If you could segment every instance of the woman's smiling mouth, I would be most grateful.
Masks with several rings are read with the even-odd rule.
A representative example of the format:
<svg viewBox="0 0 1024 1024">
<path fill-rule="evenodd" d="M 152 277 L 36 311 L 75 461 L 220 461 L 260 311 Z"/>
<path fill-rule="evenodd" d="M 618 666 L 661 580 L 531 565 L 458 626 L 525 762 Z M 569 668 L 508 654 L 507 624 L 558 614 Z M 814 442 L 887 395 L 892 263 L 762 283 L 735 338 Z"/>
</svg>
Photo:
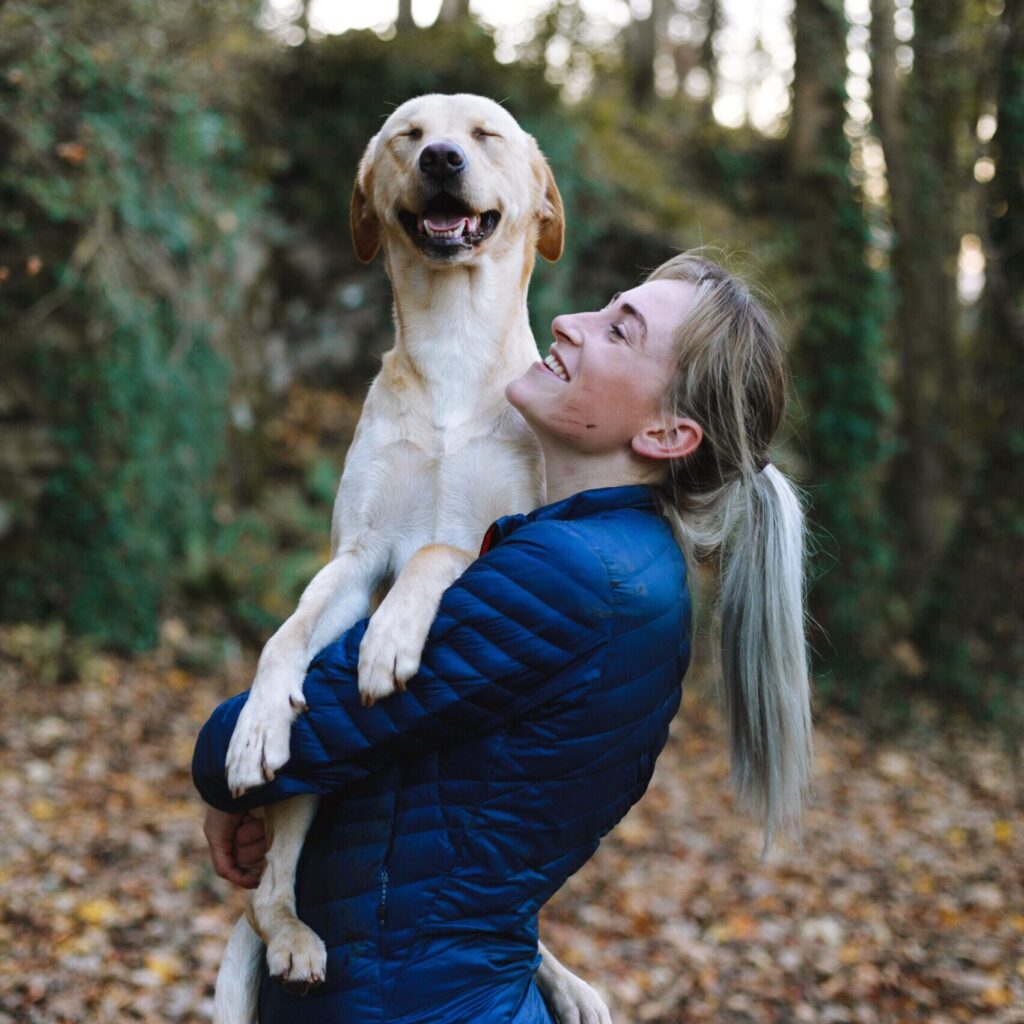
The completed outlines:
<svg viewBox="0 0 1024 1024">
<path fill-rule="evenodd" d="M 569 382 L 570 378 L 568 373 L 564 366 L 556 354 L 552 351 L 547 355 L 543 361 L 543 365 L 545 366 L 553 373 L 565 382 Z"/>
</svg>

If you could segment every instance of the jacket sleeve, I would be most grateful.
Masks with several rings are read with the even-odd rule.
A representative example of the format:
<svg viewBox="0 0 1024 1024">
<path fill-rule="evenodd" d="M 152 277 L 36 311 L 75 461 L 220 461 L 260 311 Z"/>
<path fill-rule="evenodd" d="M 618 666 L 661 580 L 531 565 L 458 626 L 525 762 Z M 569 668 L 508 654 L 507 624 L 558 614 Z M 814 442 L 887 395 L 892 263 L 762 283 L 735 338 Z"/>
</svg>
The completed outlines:
<svg viewBox="0 0 1024 1024">
<path fill-rule="evenodd" d="M 366 708 L 361 706 L 357 686 L 358 654 L 367 619 L 357 624 L 313 659 L 304 682 L 304 695 L 310 709 L 292 725 L 291 759 L 272 781 L 235 801 L 228 792 L 224 767 L 228 743 L 247 694 L 241 694 L 218 707 L 199 735 L 193 762 L 193 779 L 204 801 L 225 811 L 239 811 L 306 793 L 327 794 L 366 777 L 383 763 L 410 758 L 495 730 L 573 688 L 598 681 L 604 645 L 612 629 L 612 589 L 602 560 L 572 525 L 548 520 L 525 525 L 478 560 L 445 592 L 425 647 L 420 671 L 406 690 Z"/>
</svg>

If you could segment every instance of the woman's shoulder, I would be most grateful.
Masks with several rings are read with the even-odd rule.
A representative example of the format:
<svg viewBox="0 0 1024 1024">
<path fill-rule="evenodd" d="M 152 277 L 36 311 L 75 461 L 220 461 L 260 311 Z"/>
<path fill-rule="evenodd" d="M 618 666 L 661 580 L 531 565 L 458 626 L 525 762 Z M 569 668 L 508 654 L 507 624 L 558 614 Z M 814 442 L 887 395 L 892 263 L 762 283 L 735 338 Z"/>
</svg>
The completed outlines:
<svg viewBox="0 0 1024 1024">
<path fill-rule="evenodd" d="M 467 575 L 478 575 L 481 581 L 491 580 L 493 585 L 508 586 L 543 597 L 556 607 L 574 595 L 579 598 L 588 597 L 611 601 L 610 580 L 606 564 L 588 531 L 577 528 L 577 523 L 554 519 L 544 519 L 523 523 L 477 561 Z"/>
<path fill-rule="evenodd" d="M 607 590 L 611 597 L 639 589 L 644 592 L 659 591 L 672 600 L 686 584 L 685 560 L 667 521 L 653 509 L 625 507 L 571 519 L 545 519 L 525 524 L 506 540 L 526 559 L 543 561 L 546 569 L 577 579 L 587 579 Z"/>
</svg>

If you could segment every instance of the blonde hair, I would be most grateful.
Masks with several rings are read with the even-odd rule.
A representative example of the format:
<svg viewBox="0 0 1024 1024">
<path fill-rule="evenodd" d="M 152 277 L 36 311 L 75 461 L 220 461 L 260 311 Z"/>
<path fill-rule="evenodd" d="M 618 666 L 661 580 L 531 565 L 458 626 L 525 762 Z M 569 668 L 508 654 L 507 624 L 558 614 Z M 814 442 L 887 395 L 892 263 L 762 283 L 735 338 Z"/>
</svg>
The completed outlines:
<svg viewBox="0 0 1024 1024">
<path fill-rule="evenodd" d="M 784 418 L 787 379 L 783 344 L 772 320 L 745 283 L 696 249 L 670 258 L 646 278 L 688 281 L 697 292 L 677 331 L 675 341 L 676 370 L 665 397 L 666 413 L 690 417 L 701 425 L 704 439 L 689 457 L 669 461 L 669 471 L 658 492 L 661 511 L 671 522 L 689 563 L 716 570 L 722 677 L 730 736 L 731 778 L 738 797 L 765 825 L 764 854 L 779 831 L 797 831 L 813 758 L 809 676 L 805 634 L 804 521 L 798 493 L 786 476 L 768 461 L 769 446 Z"/>
</svg>

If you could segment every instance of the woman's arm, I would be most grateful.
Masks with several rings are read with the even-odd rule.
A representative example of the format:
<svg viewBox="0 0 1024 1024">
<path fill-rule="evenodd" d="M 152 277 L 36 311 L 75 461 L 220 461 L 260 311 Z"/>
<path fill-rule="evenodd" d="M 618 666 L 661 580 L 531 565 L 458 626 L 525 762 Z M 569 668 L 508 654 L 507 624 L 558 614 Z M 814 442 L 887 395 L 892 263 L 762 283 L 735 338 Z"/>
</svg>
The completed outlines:
<svg viewBox="0 0 1024 1024">
<path fill-rule="evenodd" d="M 224 760 L 231 733 L 247 695 L 240 695 L 220 706 L 200 733 L 193 763 L 194 782 L 207 804 L 235 813 L 303 793 L 329 794 L 367 776 L 379 765 L 455 744 L 496 729 L 570 689 L 598 679 L 601 660 L 597 652 L 607 638 L 611 622 L 611 589 L 603 562 L 571 525 L 553 520 L 526 525 L 475 562 L 444 595 L 417 674 L 407 690 L 369 708 L 362 707 L 357 687 L 358 651 L 367 623 L 361 622 L 315 657 L 303 687 L 309 711 L 293 725 L 290 760 L 273 781 L 236 800 L 230 796 L 224 775 Z"/>
</svg>

